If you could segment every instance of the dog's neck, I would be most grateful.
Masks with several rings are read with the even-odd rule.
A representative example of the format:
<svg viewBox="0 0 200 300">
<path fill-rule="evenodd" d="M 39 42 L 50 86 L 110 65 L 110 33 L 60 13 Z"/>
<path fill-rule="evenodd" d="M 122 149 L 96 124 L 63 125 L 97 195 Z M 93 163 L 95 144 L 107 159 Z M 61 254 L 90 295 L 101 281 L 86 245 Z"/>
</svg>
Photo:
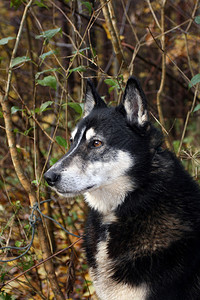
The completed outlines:
<svg viewBox="0 0 200 300">
<path fill-rule="evenodd" d="M 128 193 L 134 189 L 134 185 L 133 183 L 128 176 L 124 176 L 118 178 L 113 182 L 106 185 L 100 187 L 92 191 L 88 192 L 84 194 L 86 202 L 88 203 L 90 207 L 96 210 L 104 215 L 104 216 L 109 214 L 113 212 L 118 206 L 119 205 L 123 203 L 125 198 Z"/>
</svg>

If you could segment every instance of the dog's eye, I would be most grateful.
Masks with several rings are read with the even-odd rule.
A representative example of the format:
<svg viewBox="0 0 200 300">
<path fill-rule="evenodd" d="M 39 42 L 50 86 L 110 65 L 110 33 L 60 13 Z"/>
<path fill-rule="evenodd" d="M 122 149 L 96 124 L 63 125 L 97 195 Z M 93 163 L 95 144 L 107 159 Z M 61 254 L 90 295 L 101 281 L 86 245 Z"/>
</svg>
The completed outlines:
<svg viewBox="0 0 200 300">
<path fill-rule="evenodd" d="M 102 146 L 102 142 L 98 140 L 94 140 L 92 144 L 93 147 L 97 148 Z"/>
<path fill-rule="evenodd" d="M 73 143 L 73 139 L 74 138 L 70 137 L 69 142 L 72 143 Z"/>
</svg>

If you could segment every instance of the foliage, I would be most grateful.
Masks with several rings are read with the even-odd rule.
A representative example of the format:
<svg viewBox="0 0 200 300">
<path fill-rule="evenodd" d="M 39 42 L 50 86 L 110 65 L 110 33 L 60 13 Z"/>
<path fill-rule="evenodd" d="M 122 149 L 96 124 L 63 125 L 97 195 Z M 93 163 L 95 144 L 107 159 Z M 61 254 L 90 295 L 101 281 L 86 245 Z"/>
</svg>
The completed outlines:
<svg viewBox="0 0 200 300">
<path fill-rule="evenodd" d="M 104 100 L 110 105 L 115 105 L 120 102 L 125 83 L 129 75 L 133 74 L 139 77 L 148 98 L 152 119 L 157 127 L 161 125 L 169 146 L 180 158 L 187 169 L 195 179 L 199 181 L 200 155 L 199 147 L 200 115 L 199 90 L 200 76 L 199 71 L 200 17 L 198 13 L 198 1 L 166 1 L 164 9 L 164 23 L 161 22 L 162 8 L 159 0 L 146 1 L 116 0 L 107 3 L 103 0 L 91 1 L 73 0 L 57 1 L 47 0 L 31 1 L 12 0 L 0 2 L 1 17 L 0 28 L 0 97 L 4 97 L 8 89 L 8 100 L 18 159 L 25 175 L 40 201 L 50 198 L 56 199 L 55 203 L 45 204 L 42 212 L 54 218 L 70 231 L 79 235 L 83 234 L 85 217 L 87 213 L 87 208 L 81 197 L 69 201 L 61 199 L 49 190 L 43 179 L 44 170 L 55 163 L 69 148 L 70 133 L 76 122 L 82 117 L 86 78 L 92 78 Z M 30 207 L 29 198 L 16 174 L 16 167 L 12 161 L 8 144 L 8 136 L 5 131 L 5 110 L 0 109 L 0 140 L 1 144 L 0 155 L 1 172 L 0 185 L 0 247 L 10 244 L 20 247 L 26 246 L 31 238 L 31 227 L 29 223 Z M 95 299 L 95 293 L 89 275 L 81 241 L 71 247 L 77 238 L 69 236 L 55 225 L 45 220 L 48 231 L 46 240 L 53 253 L 70 246 L 69 249 L 54 258 L 54 266 L 60 287 L 65 299 L 91 299 Z M 33 246 L 25 256 L 16 261 L 0 264 L 0 284 L 7 282 L 24 271 L 32 269 L 3 287 L 0 295 L 0 299 L 61 299 L 55 293 L 43 265 L 33 268 L 43 257 L 38 229 Z M 0 255 L 0 260 L 18 256 L 23 250 L 10 250 L 7 257 L 4 249 Z M 30 3 L 20 37 L 18 35 L 25 6 Z M 104 9 L 108 9 L 111 18 L 107 18 Z M 158 109 L 158 99 L 161 105 L 161 113 Z"/>
</svg>

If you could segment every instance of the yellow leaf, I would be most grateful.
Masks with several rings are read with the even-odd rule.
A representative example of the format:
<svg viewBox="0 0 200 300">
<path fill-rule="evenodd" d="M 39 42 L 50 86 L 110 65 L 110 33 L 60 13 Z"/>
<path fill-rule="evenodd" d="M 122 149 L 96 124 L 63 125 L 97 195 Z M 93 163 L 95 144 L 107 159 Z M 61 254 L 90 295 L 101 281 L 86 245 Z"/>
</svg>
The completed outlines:
<svg viewBox="0 0 200 300">
<path fill-rule="evenodd" d="M 88 285 L 88 289 L 84 294 L 83 296 L 86 297 L 88 297 L 94 294 L 95 293 L 95 289 L 93 285 Z"/>
<path fill-rule="evenodd" d="M 107 38 L 111 40 L 111 36 L 107 26 L 106 23 L 104 23 L 102 24 L 107 36 Z"/>
</svg>

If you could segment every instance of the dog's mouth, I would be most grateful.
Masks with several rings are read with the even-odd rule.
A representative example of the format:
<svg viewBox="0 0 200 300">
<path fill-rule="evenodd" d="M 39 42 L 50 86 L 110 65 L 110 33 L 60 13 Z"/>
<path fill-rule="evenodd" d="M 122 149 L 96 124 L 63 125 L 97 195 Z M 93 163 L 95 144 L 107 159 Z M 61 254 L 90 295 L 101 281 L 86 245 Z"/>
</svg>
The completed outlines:
<svg viewBox="0 0 200 300">
<path fill-rule="evenodd" d="M 90 185 L 92 186 L 89 186 L 85 188 L 82 190 L 77 191 L 69 190 L 63 190 L 65 191 L 55 188 L 56 187 L 51 188 L 58 193 L 56 194 L 58 194 L 63 197 L 72 197 L 80 195 L 85 193 L 93 189 L 94 189 L 95 185 Z"/>
</svg>

